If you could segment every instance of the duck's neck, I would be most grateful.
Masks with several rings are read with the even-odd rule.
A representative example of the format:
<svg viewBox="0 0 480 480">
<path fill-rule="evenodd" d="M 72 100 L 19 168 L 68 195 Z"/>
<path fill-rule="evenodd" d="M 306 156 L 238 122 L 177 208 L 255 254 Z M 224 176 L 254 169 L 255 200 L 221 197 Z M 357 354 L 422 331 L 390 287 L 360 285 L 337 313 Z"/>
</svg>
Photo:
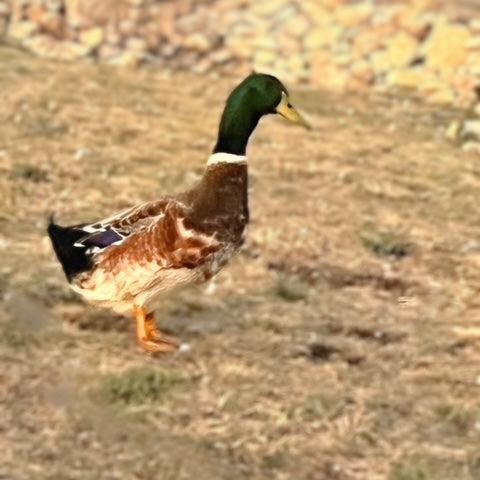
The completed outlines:
<svg viewBox="0 0 480 480">
<path fill-rule="evenodd" d="M 216 215 L 236 215 L 243 212 L 248 215 L 248 174 L 247 157 L 220 152 L 211 155 L 207 163 L 207 167 L 202 181 L 204 189 L 203 194 L 203 202 L 208 205 L 208 209 Z"/>
<path fill-rule="evenodd" d="M 194 208 L 195 218 L 205 220 L 209 222 L 214 219 L 226 222 L 224 228 L 237 230 L 242 229 L 248 221 L 248 174 L 246 150 L 249 139 L 262 116 L 254 106 L 255 102 L 250 89 L 237 88 L 228 99 L 220 123 L 217 141 L 212 154 L 207 163 L 207 167 L 203 178 L 195 192 Z"/>
<path fill-rule="evenodd" d="M 224 153 L 242 156 L 246 155 L 246 150 L 249 139 L 253 131 L 256 127 L 262 115 L 263 114 L 257 112 L 249 98 L 249 92 L 240 92 L 230 97 L 223 112 L 221 120 L 216 144 L 212 153 Z"/>
<path fill-rule="evenodd" d="M 225 223 L 223 228 L 228 229 L 233 228 L 234 230 L 241 229 L 248 223 L 249 214 L 248 207 L 248 176 L 247 157 L 220 152 L 211 155 L 208 161 L 206 170 L 201 181 L 195 190 L 193 206 L 194 217 L 202 221 L 220 221 Z"/>
</svg>

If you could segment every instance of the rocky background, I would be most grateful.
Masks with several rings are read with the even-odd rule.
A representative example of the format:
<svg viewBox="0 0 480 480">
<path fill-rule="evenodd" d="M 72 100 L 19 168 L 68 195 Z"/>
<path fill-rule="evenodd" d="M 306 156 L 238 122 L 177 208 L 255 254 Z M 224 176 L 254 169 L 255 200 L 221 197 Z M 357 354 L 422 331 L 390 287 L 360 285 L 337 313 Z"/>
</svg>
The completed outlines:
<svg viewBox="0 0 480 480">
<path fill-rule="evenodd" d="M 361 91 L 373 87 L 390 90 L 408 88 L 416 91 L 429 101 L 465 106 L 473 102 L 480 73 L 480 17 L 476 18 L 464 6 L 465 2 L 440 2 L 429 0 L 391 1 L 301 0 L 62 0 L 0 0 L 0 33 L 7 41 L 19 44 L 38 55 L 68 60 L 82 58 L 95 59 L 117 65 L 134 66 L 148 62 L 174 69 L 186 69 L 202 74 L 209 72 L 240 74 L 254 69 L 273 72 L 292 83 L 303 83 L 340 91 L 349 90 Z"/>
</svg>

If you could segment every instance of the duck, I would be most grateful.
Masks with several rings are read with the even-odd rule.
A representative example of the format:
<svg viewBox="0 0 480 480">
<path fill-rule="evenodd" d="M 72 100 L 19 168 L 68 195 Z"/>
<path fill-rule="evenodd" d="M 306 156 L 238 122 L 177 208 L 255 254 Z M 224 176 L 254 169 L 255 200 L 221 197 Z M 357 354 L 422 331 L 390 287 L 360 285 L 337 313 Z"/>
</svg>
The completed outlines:
<svg viewBox="0 0 480 480">
<path fill-rule="evenodd" d="M 207 282 L 219 272 L 239 250 L 245 239 L 246 228 L 249 222 L 247 145 L 261 118 L 272 114 L 309 129 L 310 125 L 303 116 L 292 104 L 288 90 L 278 78 L 270 74 L 253 72 L 241 81 L 228 96 L 219 124 L 217 139 L 200 180 L 188 190 L 141 203 L 97 221 L 61 227 L 51 216 L 47 230 L 55 254 L 71 288 L 89 302 L 121 314 L 132 312 L 136 322 L 136 335 L 139 345 L 150 354 L 176 351 L 182 348 L 177 339 L 161 331 L 157 326 L 155 314 L 167 295 L 191 285 Z"/>
</svg>

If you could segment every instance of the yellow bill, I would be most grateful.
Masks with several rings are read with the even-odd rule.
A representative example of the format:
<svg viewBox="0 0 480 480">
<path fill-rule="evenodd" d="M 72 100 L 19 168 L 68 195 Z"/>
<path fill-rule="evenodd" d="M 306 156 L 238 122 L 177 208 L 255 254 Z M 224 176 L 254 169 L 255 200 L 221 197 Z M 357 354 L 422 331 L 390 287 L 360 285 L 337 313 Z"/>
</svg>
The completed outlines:
<svg viewBox="0 0 480 480">
<path fill-rule="evenodd" d="M 292 122 L 300 125 L 307 129 L 311 129 L 310 124 L 306 120 L 293 106 L 290 102 L 288 97 L 286 93 L 282 91 L 282 98 L 279 104 L 276 109 L 276 112 L 288 120 Z"/>
</svg>

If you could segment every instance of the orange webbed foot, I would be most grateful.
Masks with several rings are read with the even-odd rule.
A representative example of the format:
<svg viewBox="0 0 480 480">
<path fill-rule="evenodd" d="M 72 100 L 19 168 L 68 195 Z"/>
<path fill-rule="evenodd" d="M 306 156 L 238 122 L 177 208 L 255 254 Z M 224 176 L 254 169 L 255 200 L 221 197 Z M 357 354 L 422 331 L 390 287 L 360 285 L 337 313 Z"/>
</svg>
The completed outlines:
<svg viewBox="0 0 480 480">
<path fill-rule="evenodd" d="M 180 347 L 179 342 L 173 337 L 164 334 L 156 327 L 153 313 L 147 313 L 140 307 L 134 307 L 137 329 L 137 339 L 141 347 L 149 353 L 160 353 L 178 351 Z"/>
</svg>

